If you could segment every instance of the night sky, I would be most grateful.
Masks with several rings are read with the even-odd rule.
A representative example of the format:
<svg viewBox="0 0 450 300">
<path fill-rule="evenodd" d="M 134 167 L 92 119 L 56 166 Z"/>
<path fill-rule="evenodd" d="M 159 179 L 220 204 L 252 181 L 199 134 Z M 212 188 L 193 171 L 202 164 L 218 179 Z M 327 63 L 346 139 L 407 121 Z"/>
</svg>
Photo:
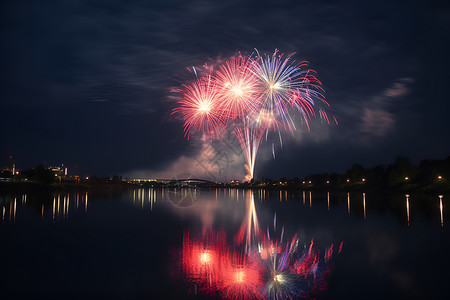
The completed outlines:
<svg viewBox="0 0 450 300">
<path fill-rule="evenodd" d="M 0 167 L 7 166 L 9 155 L 15 156 L 17 168 L 26 169 L 43 163 L 69 166 L 69 174 L 109 176 L 116 174 L 126 177 L 167 177 L 191 175 L 208 178 L 201 157 L 212 145 L 195 136 L 187 141 L 179 116 L 170 114 L 175 105 L 172 89 L 178 87 L 184 78 L 190 78 L 186 68 L 219 61 L 237 53 L 251 54 L 254 48 L 269 54 L 278 49 L 284 53 L 296 52 L 295 61 L 308 60 L 323 84 L 326 96 L 340 125 L 334 127 L 314 120 L 310 133 L 300 125 L 294 138 L 288 134 L 283 135 L 283 149 L 277 144 L 274 160 L 270 142 L 263 142 L 256 163 L 256 177 L 299 177 L 318 172 L 343 172 L 355 162 L 367 167 L 392 163 L 397 155 L 408 155 L 415 164 L 424 159 L 443 159 L 450 155 L 449 121 L 450 19 L 450 6 L 447 1 L 343 1 L 338 4 L 334 1 L 113 1 L 15 1 L 1 1 L 1 79 L 0 83 L 1 115 Z M 219 180 L 242 179 L 245 175 L 243 155 L 229 153 L 225 146 L 214 144 L 213 150 L 228 152 L 226 167 L 214 175 Z"/>
</svg>

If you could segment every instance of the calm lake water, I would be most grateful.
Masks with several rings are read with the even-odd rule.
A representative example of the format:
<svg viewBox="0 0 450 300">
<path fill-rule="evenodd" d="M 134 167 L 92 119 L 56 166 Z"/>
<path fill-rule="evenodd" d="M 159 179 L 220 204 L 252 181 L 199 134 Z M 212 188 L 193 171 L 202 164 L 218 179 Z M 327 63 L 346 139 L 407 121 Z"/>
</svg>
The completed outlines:
<svg viewBox="0 0 450 300">
<path fill-rule="evenodd" d="M 95 297 L 152 299 L 265 298 L 318 298 L 325 299 L 442 298 L 447 295 L 450 245 L 449 222 L 450 203 L 447 195 L 419 195 L 359 193 L 344 193 L 228 190 L 160 189 L 145 188 L 115 192 L 28 193 L 0 195 L 0 299 L 37 298 L 53 298 L 57 299 Z"/>
</svg>

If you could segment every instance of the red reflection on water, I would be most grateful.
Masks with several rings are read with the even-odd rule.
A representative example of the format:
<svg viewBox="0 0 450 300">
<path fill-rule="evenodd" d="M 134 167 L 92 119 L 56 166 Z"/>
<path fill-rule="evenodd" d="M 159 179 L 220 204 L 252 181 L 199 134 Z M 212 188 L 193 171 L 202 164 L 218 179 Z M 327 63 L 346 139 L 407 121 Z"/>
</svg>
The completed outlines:
<svg viewBox="0 0 450 300">
<path fill-rule="evenodd" d="M 183 245 L 181 253 L 181 264 L 184 274 L 189 281 L 198 284 L 198 288 L 206 294 L 215 294 L 216 291 L 226 298 L 261 298 L 260 291 L 262 287 L 261 269 L 261 265 L 250 257 L 231 252 L 226 244 L 226 236 L 222 233 L 218 233 L 210 231 L 197 238 L 191 238 L 188 231 L 183 235 Z"/>
<path fill-rule="evenodd" d="M 296 234 L 291 240 L 284 239 L 284 226 L 279 239 L 276 234 L 276 218 L 274 218 L 274 232 L 271 236 L 268 230 L 266 234 L 259 230 L 253 197 L 249 197 L 246 217 L 231 246 L 228 245 L 225 233 L 211 230 L 197 237 L 191 237 L 188 231 L 183 234 L 183 244 L 179 261 L 183 275 L 187 280 L 195 285 L 194 290 L 215 298 L 220 297 L 228 299 L 258 299 L 273 298 L 277 299 L 314 298 L 321 294 L 326 289 L 328 277 L 333 267 L 332 259 L 336 249 L 332 243 L 329 248 L 321 251 L 316 248 L 313 241 L 301 244 Z M 337 253 L 341 252 L 343 243 L 340 243 Z"/>
<path fill-rule="evenodd" d="M 263 269 L 259 262 L 247 256 L 239 256 L 233 253 L 222 267 L 222 280 L 218 286 L 219 291 L 224 298 L 231 299 L 243 298 L 244 299 L 259 299 L 263 298 L 261 291 L 263 284 L 263 277 L 262 279 Z"/>
<path fill-rule="evenodd" d="M 182 258 L 182 267 L 185 274 L 188 275 L 189 279 L 193 281 L 206 281 L 211 287 L 217 283 L 219 274 L 221 260 L 226 248 L 225 236 L 220 233 L 211 233 L 205 234 L 199 239 L 191 239 L 188 232 L 186 232 L 183 237 Z"/>
<path fill-rule="evenodd" d="M 184 234 L 180 262 L 185 278 L 196 285 L 196 289 L 206 295 L 231 299 L 253 299 L 276 298 L 283 299 L 300 297 L 313 298 L 320 294 L 326 289 L 328 277 L 333 266 L 332 261 L 334 250 L 334 244 L 323 251 L 315 250 L 313 240 L 306 247 L 298 248 L 299 241 L 296 235 L 292 240 L 284 242 L 271 241 L 267 237 L 256 246 L 246 250 L 245 247 L 236 247 L 230 248 L 227 243 L 225 234 L 210 231 L 198 237 L 192 238 L 188 231 Z M 339 251 L 343 248 L 341 243 Z"/>
</svg>

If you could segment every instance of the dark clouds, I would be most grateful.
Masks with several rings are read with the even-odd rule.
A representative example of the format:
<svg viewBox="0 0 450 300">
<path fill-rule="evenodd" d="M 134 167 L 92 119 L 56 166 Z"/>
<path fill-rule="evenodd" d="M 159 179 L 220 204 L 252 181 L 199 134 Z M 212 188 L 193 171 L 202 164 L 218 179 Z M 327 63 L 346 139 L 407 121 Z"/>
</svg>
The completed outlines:
<svg viewBox="0 0 450 300">
<path fill-rule="evenodd" d="M 272 52 L 276 47 L 284 52 L 297 52 L 297 59 L 309 61 L 323 83 L 329 101 L 341 125 L 330 128 L 318 123 L 309 133 L 299 129 L 294 139 L 287 138 L 283 149 L 276 152 L 276 161 L 272 160 L 270 145 L 262 144 L 256 171 L 261 176 L 299 176 L 318 171 L 339 171 L 357 161 L 367 165 L 390 162 L 397 154 L 410 155 L 416 160 L 424 158 L 442 158 L 449 154 L 450 143 L 445 139 L 450 123 L 447 119 L 449 88 L 447 84 L 450 16 L 448 5 L 421 1 L 345 1 L 340 3 L 309 1 L 106 1 L 2 1 L 1 61 L 2 143 L 0 156 L 16 155 L 18 167 L 30 167 L 45 161 L 79 166 L 79 172 L 100 174 L 127 173 L 135 169 L 161 171 L 195 155 L 202 146 L 183 139 L 182 124 L 169 114 L 174 105 L 169 92 L 186 73 L 184 68 L 231 55 L 237 51 L 250 52 L 255 48 L 263 52 Z"/>
</svg>

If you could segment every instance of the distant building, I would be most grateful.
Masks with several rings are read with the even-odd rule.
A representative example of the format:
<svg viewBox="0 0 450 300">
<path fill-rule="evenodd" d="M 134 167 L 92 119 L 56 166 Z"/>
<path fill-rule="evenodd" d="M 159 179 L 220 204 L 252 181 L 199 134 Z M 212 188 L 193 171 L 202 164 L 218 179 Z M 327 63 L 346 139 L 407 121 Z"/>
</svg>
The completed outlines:
<svg viewBox="0 0 450 300">
<path fill-rule="evenodd" d="M 15 158 L 14 160 L 13 156 L 10 156 L 9 161 L 9 169 L 12 173 L 14 176 L 16 172 Z"/>
<path fill-rule="evenodd" d="M 78 180 L 75 178 L 70 178 L 74 176 L 68 176 L 68 171 L 67 167 L 63 167 L 65 166 L 63 165 L 59 166 L 48 166 L 47 169 L 51 171 L 52 171 L 55 177 L 55 181 L 60 182 L 60 183 L 68 180 L 77 182 Z"/>
<path fill-rule="evenodd" d="M 16 174 L 18 174 L 18 171 L 16 170 L 15 161 L 13 157 L 14 156 L 10 156 L 8 166 L 0 170 L 0 181 L 5 182 L 10 182 L 14 180 Z"/>
<path fill-rule="evenodd" d="M 80 177 L 77 175 L 66 175 L 64 178 L 64 182 L 69 183 L 79 183 L 80 181 Z"/>
</svg>

